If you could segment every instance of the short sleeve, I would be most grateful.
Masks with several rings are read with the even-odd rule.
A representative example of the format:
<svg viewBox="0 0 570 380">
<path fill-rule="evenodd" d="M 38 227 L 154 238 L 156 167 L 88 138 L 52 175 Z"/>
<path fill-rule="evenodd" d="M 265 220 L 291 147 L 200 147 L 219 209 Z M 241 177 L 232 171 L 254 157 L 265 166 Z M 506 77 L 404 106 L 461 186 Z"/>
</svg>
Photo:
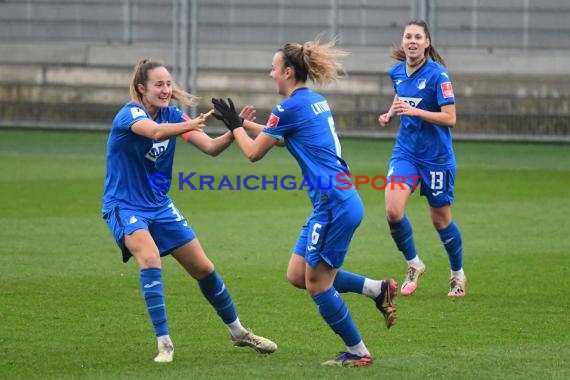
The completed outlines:
<svg viewBox="0 0 570 380">
<path fill-rule="evenodd" d="M 147 114 L 144 109 L 137 105 L 133 104 L 129 104 L 122 109 L 117 116 L 118 122 L 116 125 L 118 129 L 124 130 L 128 130 L 135 123 L 141 120 L 147 119 L 149 118 Z"/>
<path fill-rule="evenodd" d="M 438 103 L 439 106 L 442 106 L 450 104 L 455 104 L 455 98 L 452 83 L 448 73 L 443 69 L 439 74 L 436 83 L 437 88 L 436 88 Z"/>
</svg>

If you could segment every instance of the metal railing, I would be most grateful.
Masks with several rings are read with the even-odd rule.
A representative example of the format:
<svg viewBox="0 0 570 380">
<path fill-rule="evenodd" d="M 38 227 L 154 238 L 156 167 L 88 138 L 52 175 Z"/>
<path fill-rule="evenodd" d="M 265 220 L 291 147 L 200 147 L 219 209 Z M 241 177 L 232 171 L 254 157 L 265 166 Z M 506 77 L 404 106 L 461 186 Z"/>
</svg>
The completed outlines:
<svg viewBox="0 0 570 380">
<path fill-rule="evenodd" d="M 174 30 L 184 23 L 195 24 L 192 30 L 198 34 L 197 43 L 273 44 L 277 41 L 306 39 L 307 34 L 313 35 L 322 32 L 329 36 L 338 35 L 346 46 L 363 46 L 373 48 L 392 45 L 398 39 L 403 25 L 411 18 L 426 19 L 439 46 L 446 47 L 541 49 L 549 48 L 558 49 L 570 47 L 569 38 L 556 38 L 569 35 L 570 25 L 566 22 L 570 17 L 570 3 L 566 0 L 315 0 L 168 0 L 2 0 L 0 4 L 0 40 L 27 41 L 73 41 L 117 44 L 152 43 L 173 44 Z"/>
<path fill-rule="evenodd" d="M 306 40 L 320 33 L 325 37 L 338 36 L 340 45 L 347 50 L 358 48 L 374 50 L 391 46 L 399 41 L 403 25 L 412 18 L 427 19 L 438 48 L 450 49 L 454 48 L 488 50 L 509 48 L 541 53 L 548 49 L 558 51 L 570 48 L 570 2 L 566 0 L 276 0 L 13 0 L 1 0 L 0 5 L 0 44 L 35 44 L 42 43 L 116 46 L 116 50 L 132 45 L 168 47 L 174 59 L 173 73 L 178 83 L 189 83 L 191 93 L 209 92 L 207 88 L 197 89 L 198 70 L 209 69 L 198 65 L 197 46 L 267 46 L 272 49 L 285 41 Z M 491 93 L 480 96 L 463 96 L 458 103 L 459 135 L 464 131 L 466 136 L 502 138 L 570 141 L 569 95 L 525 97 L 515 94 L 496 96 Z M 11 100 L 16 82 L 0 77 L 0 125 L 39 125 L 64 127 L 105 128 L 119 104 L 80 102 L 58 105 L 53 102 L 31 102 L 24 99 Z M 390 97 L 378 92 L 376 102 L 369 104 L 369 95 L 350 94 L 351 102 L 340 102 L 336 112 L 341 133 L 379 135 L 375 128 L 378 112 L 389 104 Z M 510 106 L 499 111 L 480 112 L 491 104 L 503 103 L 508 97 Z M 547 103 L 552 107 L 520 108 L 517 103 L 524 102 Z M 249 70 L 240 62 L 236 62 L 236 69 Z M 2 84 L 8 81 L 11 88 L 3 91 Z M 378 77 L 383 76 L 382 68 L 378 67 Z M 129 68 L 133 62 L 124 62 Z M 0 67 L 4 60 L 0 54 Z M 261 115 L 269 110 L 260 110 Z"/>
</svg>

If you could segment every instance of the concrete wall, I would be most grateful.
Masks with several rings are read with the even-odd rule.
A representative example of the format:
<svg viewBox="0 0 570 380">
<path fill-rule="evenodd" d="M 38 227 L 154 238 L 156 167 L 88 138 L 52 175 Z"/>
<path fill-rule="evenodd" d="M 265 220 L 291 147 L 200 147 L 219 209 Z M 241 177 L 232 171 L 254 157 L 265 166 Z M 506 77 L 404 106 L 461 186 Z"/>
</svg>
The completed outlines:
<svg viewBox="0 0 570 380">
<path fill-rule="evenodd" d="M 171 63 L 172 49 L 141 46 L 117 46 L 82 44 L 2 44 L 0 46 L 0 56 L 5 57 L 0 65 L 0 126 L 50 126 L 107 129 L 118 107 L 128 100 L 128 83 L 132 65 L 143 56 Z M 453 80 L 458 103 L 459 120 L 463 122 L 457 133 L 478 136 L 498 131 L 505 136 L 519 134 L 525 139 L 546 135 L 546 139 L 570 140 L 569 113 L 570 105 L 570 54 L 565 52 L 537 52 L 442 49 L 441 53 L 447 61 Z M 227 46 L 223 48 L 207 46 L 199 49 L 199 65 L 196 95 L 202 98 L 199 109 L 204 110 L 210 106 L 208 100 L 213 96 L 231 96 L 240 104 L 250 103 L 257 106 L 260 119 L 264 121 L 269 111 L 279 100 L 272 82 L 268 76 L 269 66 L 275 48 L 238 49 Z M 355 49 L 345 62 L 349 77 L 321 90 L 327 95 L 334 109 L 340 131 L 346 134 L 380 134 L 376 120 L 378 114 L 389 107 L 393 94 L 387 71 L 391 62 L 388 57 L 389 48 L 375 50 Z M 545 115 L 552 120 L 545 129 Z"/>
<path fill-rule="evenodd" d="M 87 128 L 107 128 L 118 107 L 128 99 L 127 87 L 132 65 L 143 57 L 158 59 L 172 66 L 174 61 L 171 1 L 124 0 L 38 0 L 32 1 L 4 0 L 0 5 L 0 125 L 65 126 Z M 341 47 L 351 51 L 351 55 L 344 60 L 349 76 L 340 82 L 322 90 L 333 105 L 341 133 L 374 133 L 378 113 L 388 108 L 394 91 L 387 75 L 390 46 L 399 40 L 402 28 L 421 1 L 380 0 L 338 1 L 337 13 L 331 12 L 331 0 L 279 0 L 271 2 L 260 0 L 197 0 L 200 7 L 197 94 L 203 98 L 200 107 L 207 108 L 210 96 L 233 96 L 240 104 L 251 103 L 257 105 L 261 120 L 279 99 L 268 75 L 272 54 L 285 41 L 310 39 L 320 31 L 335 32 L 341 37 Z M 437 0 L 438 9 L 423 9 L 432 22 L 432 36 L 452 75 L 463 129 L 472 135 L 497 131 L 506 135 L 552 135 L 554 139 L 570 139 L 569 111 L 570 87 L 570 39 L 566 38 L 570 30 L 565 21 L 570 14 L 570 3 L 566 0 L 523 1 L 515 0 L 480 1 L 475 3 L 471 0 Z"/>
</svg>

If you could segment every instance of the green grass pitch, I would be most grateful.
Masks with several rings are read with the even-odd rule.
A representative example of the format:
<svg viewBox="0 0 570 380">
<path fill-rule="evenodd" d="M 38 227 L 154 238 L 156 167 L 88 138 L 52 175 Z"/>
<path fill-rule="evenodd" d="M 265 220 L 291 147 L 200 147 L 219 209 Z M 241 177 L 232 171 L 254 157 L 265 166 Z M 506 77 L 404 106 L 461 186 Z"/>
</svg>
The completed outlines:
<svg viewBox="0 0 570 380">
<path fill-rule="evenodd" d="M 463 234 L 468 295 L 462 300 L 446 297 L 449 275 L 448 260 L 429 220 L 426 201 L 415 193 L 407 210 L 413 224 L 417 247 L 428 268 L 415 295 L 397 298 L 398 321 L 391 331 L 387 331 L 371 300 L 352 294 L 343 296 L 366 343 L 376 360 L 371 368 L 321 368 L 320 363 L 343 349 L 342 341 L 328 330 L 307 294 L 288 285 L 285 274 L 288 259 L 299 230 L 311 209 L 304 191 L 249 191 L 171 190 L 175 203 L 192 225 L 231 292 L 243 324 L 279 343 L 279 351 L 266 357 L 247 349 L 231 347 L 225 327 L 199 292 L 198 287 L 170 257 L 163 261 L 168 316 L 176 351 L 174 364 L 154 364 L 155 340 L 138 286 L 138 270 L 135 263 L 121 264 L 120 254 L 100 215 L 106 133 L 4 130 L 0 132 L 0 379 L 316 379 L 570 379 L 569 269 L 570 265 L 570 146 L 456 142 L 455 147 L 458 163 L 454 217 Z M 407 266 L 390 238 L 383 211 L 383 193 L 365 185 L 361 190 L 366 216 L 352 243 L 344 268 L 375 278 L 393 277 L 400 283 Z M 234 146 L 215 159 L 179 142 L 174 171 L 207 175 L 300 175 L 295 161 L 284 149 L 274 150 L 260 163 L 250 164 Z M 384 175 L 393 141 L 343 139 L 343 153 L 355 175 Z"/>
</svg>

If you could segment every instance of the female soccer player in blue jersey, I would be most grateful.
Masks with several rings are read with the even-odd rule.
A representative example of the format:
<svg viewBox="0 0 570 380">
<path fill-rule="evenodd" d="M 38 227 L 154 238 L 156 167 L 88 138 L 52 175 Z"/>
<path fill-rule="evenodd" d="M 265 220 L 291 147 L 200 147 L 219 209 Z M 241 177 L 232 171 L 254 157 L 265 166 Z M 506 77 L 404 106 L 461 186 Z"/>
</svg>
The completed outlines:
<svg viewBox="0 0 570 380">
<path fill-rule="evenodd" d="M 249 346 L 261 353 L 272 353 L 278 348 L 272 341 L 254 334 L 242 327 L 229 293 L 188 222 L 177 209 L 168 195 L 177 136 L 180 136 L 206 154 L 215 156 L 228 147 L 234 139 L 230 132 L 213 139 L 203 132 L 208 114 L 192 119 L 175 106 L 169 106 L 172 98 L 190 106 L 195 98 L 178 87 L 172 80 L 169 72 L 162 63 L 145 59 L 135 65 L 130 87 L 131 101 L 120 110 L 113 121 L 107 145 L 107 172 L 105 181 L 102 212 L 109 228 L 122 252 L 124 263 L 133 255 L 140 268 L 140 285 L 157 338 L 159 354 L 153 359 L 157 362 L 172 362 L 174 350 L 169 333 L 161 269 L 161 256 L 171 254 L 192 277 L 196 279 L 203 294 L 229 329 L 231 341 L 237 346 Z"/>
<path fill-rule="evenodd" d="M 395 309 L 393 301 L 397 291 L 396 281 L 392 280 L 375 281 L 356 274 L 340 270 L 353 235 L 363 217 L 363 205 L 355 187 L 338 186 L 337 174 L 350 172 L 341 155 L 341 149 L 330 107 L 324 97 L 306 87 L 308 78 L 320 85 L 337 79 L 339 71 L 343 66 L 335 60 L 347 54 L 334 48 L 334 40 L 323 45 L 317 40 L 302 44 L 288 43 L 277 51 L 273 57 L 270 76 L 275 82 L 279 93 L 286 100 L 275 106 L 265 127 L 250 121 L 243 122 L 237 113 L 231 100 L 213 99 L 216 111 L 214 115 L 225 123 L 250 161 L 261 160 L 274 145 L 285 145 L 298 162 L 304 178 L 315 186 L 307 191 L 313 205 L 313 211 L 302 228 L 289 263 L 288 278 L 295 286 L 306 289 L 316 304 L 321 315 L 333 331 L 341 337 L 347 347 L 346 352 L 342 352 L 334 359 L 326 361 L 322 365 L 351 367 L 371 365 L 373 360 L 361 337 L 339 292 L 349 291 L 364 294 L 373 299 L 389 327 L 394 323 Z M 254 139 L 249 137 L 244 127 L 258 136 Z"/>
<path fill-rule="evenodd" d="M 385 190 L 385 204 L 388 222 L 392 236 L 398 248 L 403 254 L 408 263 L 408 268 L 401 289 L 401 295 L 408 296 L 415 292 L 420 277 L 427 268 L 417 254 L 410 223 L 405 213 L 405 209 L 408 199 L 419 182 L 420 194 L 426 197 L 429 205 L 432 222 L 445 248 L 450 262 L 451 274 L 448 296 L 461 297 L 465 295 L 466 276 L 463 270 L 463 251 L 461 234 L 451 215 L 451 205 L 454 199 L 454 183 L 456 172 L 456 166 L 450 129 L 456 125 L 455 99 L 449 74 L 442 59 L 433 46 L 427 24 L 423 21 L 411 21 L 405 26 L 400 48 L 392 51 L 392 57 L 400 62 L 389 70 L 396 94 L 389 111 L 379 116 L 379 122 L 382 127 L 386 126 L 395 115 L 400 117 L 400 126 L 388 172 L 392 182 Z"/>
</svg>

